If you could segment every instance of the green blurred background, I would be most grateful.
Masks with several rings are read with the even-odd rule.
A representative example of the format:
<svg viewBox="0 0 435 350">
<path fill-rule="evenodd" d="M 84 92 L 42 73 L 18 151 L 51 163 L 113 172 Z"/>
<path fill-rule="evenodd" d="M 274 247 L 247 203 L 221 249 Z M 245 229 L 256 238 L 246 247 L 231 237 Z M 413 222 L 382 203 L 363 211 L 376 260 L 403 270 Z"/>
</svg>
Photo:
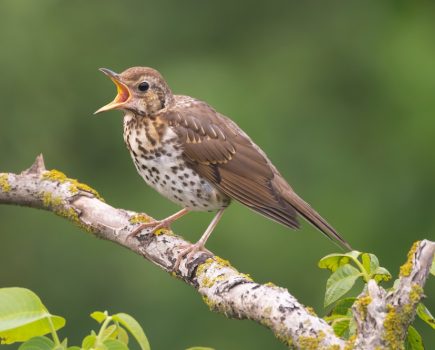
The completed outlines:
<svg viewBox="0 0 435 350">
<path fill-rule="evenodd" d="M 266 2 L 206 1 L 109 1 L 1 0 L 0 5 L 0 122 L 0 171 L 22 171 L 42 152 L 48 168 L 56 168 L 94 187 L 114 206 L 147 212 L 160 219 L 178 208 L 146 186 L 135 170 L 123 143 L 121 112 L 111 112 L 94 118 L 92 113 L 115 96 L 114 86 L 97 69 L 105 66 L 120 71 L 135 64 L 159 68 L 175 92 L 202 98 L 237 122 L 262 147 L 297 191 L 337 228 L 356 249 L 375 253 L 395 276 L 413 241 L 435 235 L 435 3 L 398 1 L 270 1 Z M 0 207 L 0 286 L 23 286 L 38 293 L 52 312 L 67 317 L 68 323 L 61 335 L 69 337 L 71 345 L 77 343 L 96 324 L 87 315 L 95 309 L 132 313 L 143 326 L 154 349 L 180 349 L 199 344 L 221 349 L 284 349 L 268 330 L 250 321 L 230 320 L 209 311 L 196 292 L 131 252 L 91 236 L 52 214 L 32 209 L 4 206 Z M 338 249 L 308 225 L 295 233 L 234 203 L 227 212 L 207 246 L 261 283 L 270 281 L 288 288 L 302 303 L 313 306 L 319 314 L 325 314 L 322 304 L 327 273 L 316 267 L 318 259 Z M 198 212 L 179 221 L 173 228 L 189 240 L 197 240 L 213 215 Z M 426 286 L 427 306 L 435 311 L 435 278 Z M 428 345 L 435 344 L 434 333 L 424 324 L 416 322 Z"/>
</svg>

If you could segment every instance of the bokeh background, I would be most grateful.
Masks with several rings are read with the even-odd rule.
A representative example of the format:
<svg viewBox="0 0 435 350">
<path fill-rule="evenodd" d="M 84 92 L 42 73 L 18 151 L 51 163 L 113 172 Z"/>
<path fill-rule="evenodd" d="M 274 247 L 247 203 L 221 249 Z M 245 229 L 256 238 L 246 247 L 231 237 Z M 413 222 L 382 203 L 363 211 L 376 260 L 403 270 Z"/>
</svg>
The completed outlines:
<svg viewBox="0 0 435 350">
<path fill-rule="evenodd" d="M 344 235 L 356 249 L 375 253 L 395 276 L 413 240 L 435 237 L 435 3 L 430 1 L 251 1 L 106 1 L 4 0 L 0 2 L 0 171 L 18 172 L 29 166 L 40 151 L 45 155 L 47 167 L 56 168 L 96 188 L 111 205 L 149 213 L 160 219 L 178 208 L 146 186 L 136 172 L 122 141 L 121 112 L 111 112 L 95 117 L 91 113 L 114 97 L 115 88 L 97 69 L 105 66 L 117 71 L 136 65 L 152 66 L 162 72 L 175 92 L 202 98 L 237 122 L 266 152 L 296 190 Z M 87 315 L 94 310 L 132 313 L 144 327 L 153 349 L 182 349 L 194 345 L 205 345 L 219 349 L 284 349 L 268 330 L 250 321 L 230 320 L 209 311 L 195 291 L 122 247 L 95 238 L 50 213 L 26 208 L 6 206 L 0 207 L 0 286 L 23 286 L 37 292 L 52 312 L 66 317 L 69 323 L 61 333 L 74 345 L 96 324 Z M 320 315 L 327 313 L 322 304 L 327 273 L 317 268 L 318 259 L 338 249 L 308 225 L 295 233 L 234 203 L 208 242 L 208 247 L 260 282 L 271 282 L 288 288 L 302 303 L 313 306 Z M 180 220 L 173 228 L 191 241 L 198 239 L 213 215 L 199 212 Z M 435 309 L 435 278 L 430 279 L 426 288 L 428 308 Z M 434 334 L 424 323 L 416 322 L 428 346 L 435 344 Z"/>
</svg>

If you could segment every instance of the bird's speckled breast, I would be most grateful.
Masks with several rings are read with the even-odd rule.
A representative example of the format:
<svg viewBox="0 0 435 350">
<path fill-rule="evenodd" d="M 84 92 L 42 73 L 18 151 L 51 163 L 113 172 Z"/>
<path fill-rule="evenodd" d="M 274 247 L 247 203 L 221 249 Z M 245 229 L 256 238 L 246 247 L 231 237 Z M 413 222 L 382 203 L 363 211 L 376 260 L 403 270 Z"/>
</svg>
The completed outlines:
<svg viewBox="0 0 435 350">
<path fill-rule="evenodd" d="M 230 199 L 220 191 L 212 186 L 206 179 L 198 175 L 194 170 L 187 166 L 183 158 L 177 135 L 171 128 L 164 125 L 157 119 L 152 120 L 145 117 L 137 117 L 128 112 L 124 117 L 124 140 L 129 150 L 136 168 L 146 183 L 170 200 L 181 206 L 191 210 L 206 211 L 217 210 L 229 205 Z"/>
</svg>

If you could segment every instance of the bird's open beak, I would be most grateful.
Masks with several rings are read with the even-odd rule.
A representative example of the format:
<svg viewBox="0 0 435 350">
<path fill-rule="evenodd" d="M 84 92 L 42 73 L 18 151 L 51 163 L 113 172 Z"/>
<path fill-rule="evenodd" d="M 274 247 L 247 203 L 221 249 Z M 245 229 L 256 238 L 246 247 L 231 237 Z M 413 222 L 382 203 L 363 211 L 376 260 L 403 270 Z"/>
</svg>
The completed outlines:
<svg viewBox="0 0 435 350">
<path fill-rule="evenodd" d="M 104 68 L 100 68 L 99 70 L 109 77 L 113 81 L 117 88 L 117 95 L 113 101 L 97 110 L 94 114 L 98 114 L 98 113 L 119 108 L 120 108 L 127 102 L 128 102 L 131 96 L 129 90 L 127 86 L 121 82 L 118 74 L 108 69 Z"/>
</svg>

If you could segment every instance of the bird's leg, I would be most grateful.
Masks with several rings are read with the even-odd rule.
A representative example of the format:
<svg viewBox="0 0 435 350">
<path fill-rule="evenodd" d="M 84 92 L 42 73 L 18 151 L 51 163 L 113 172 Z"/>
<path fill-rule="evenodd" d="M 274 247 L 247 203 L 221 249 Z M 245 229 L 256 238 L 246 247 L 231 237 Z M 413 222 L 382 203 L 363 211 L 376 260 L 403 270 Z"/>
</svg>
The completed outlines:
<svg viewBox="0 0 435 350">
<path fill-rule="evenodd" d="M 178 248 L 183 249 L 179 254 L 173 268 L 174 271 L 178 269 L 181 261 L 186 255 L 188 262 L 192 256 L 199 251 L 203 251 L 207 252 L 211 254 L 212 253 L 205 248 L 205 244 L 209 237 L 220 220 L 224 212 L 225 208 L 221 208 L 217 213 L 200 239 L 194 244 L 184 245 Z"/>
<path fill-rule="evenodd" d="M 164 219 L 160 220 L 155 220 L 147 223 L 143 223 L 140 225 L 132 232 L 128 235 L 127 239 L 133 237 L 137 236 L 142 230 L 148 228 L 152 228 L 152 229 L 151 233 L 155 233 L 158 230 L 163 228 L 168 229 L 170 229 L 170 225 L 175 221 L 188 213 L 190 211 L 189 210 L 185 208 L 168 217 Z"/>
</svg>

